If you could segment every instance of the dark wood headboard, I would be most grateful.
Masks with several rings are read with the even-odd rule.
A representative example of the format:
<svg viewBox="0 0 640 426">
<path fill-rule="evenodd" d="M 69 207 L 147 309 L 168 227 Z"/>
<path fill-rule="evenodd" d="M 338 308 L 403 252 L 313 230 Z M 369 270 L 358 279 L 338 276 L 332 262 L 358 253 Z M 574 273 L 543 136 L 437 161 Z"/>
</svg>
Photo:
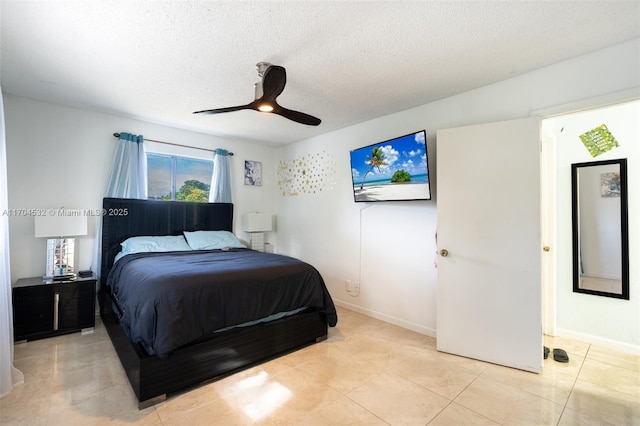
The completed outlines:
<svg viewBox="0 0 640 426">
<path fill-rule="evenodd" d="M 115 257 L 121 250 L 120 243 L 133 236 L 149 236 L 180 235 L 184 231 L 209 230 L 222 230 L 233 231 L 233 203 L 203 203 L 168 201 L 160 201 L 133 199 L 103 198 L 103 204 L 100 281 L 102 290 L 105 288 L 106 279 Z"/>
</svg>

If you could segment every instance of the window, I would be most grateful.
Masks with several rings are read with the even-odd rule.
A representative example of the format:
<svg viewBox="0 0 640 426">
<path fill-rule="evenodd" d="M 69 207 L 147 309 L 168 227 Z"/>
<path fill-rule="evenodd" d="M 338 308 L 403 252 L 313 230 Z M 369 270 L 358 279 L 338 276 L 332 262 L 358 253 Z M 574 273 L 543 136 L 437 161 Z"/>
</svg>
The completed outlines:
<svg viewBox="0 0 640 426">
<path fill-rule="evenodd" d="M 213 161 L 172 155 L 153 153 L 147 152 L 148 198 L 154 200 L 170 200 L 200 202 L 208 202 L 210 186 L 213 168 Z"/>
</svg>

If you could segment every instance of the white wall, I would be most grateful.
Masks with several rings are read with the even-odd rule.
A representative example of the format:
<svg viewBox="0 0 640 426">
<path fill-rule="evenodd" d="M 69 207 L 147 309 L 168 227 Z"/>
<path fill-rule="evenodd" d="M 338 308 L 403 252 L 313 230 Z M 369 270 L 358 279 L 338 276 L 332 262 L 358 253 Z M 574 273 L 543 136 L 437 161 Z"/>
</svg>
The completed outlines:
<svg viewBox="0 0 640 426">
<path fill-rule="evenodd" d="M 115 144 L 112 132 L 128 131 L 151 138 L 209 148 L 223 148 L 234 151 L 236 230 L 240 235 L 238 219 L 243 212 L 258 210 L 277 213 L 277 231 L 266 236 L 274 243 L 276 252 L 297 256 L 315 265 L 321 272 L 336 303 L 381 319 L 430 335 L 436 332 L 436 270 L 434 266 L 437 192 L 436 171 L 437 144 L 435 138 L 436 130 L 458 126 L 526 117 L 534 112 L 584 100 L 630 90 L 640 96 L 640 39 L 576 58 L 498 83 L 405 111 L 329 133 L 275 150 L 244 141 L 229 140 L 119 117 L 47 104 L 5 94 L 5 104 L 10 208 L 40 208 L 44 207 L 95 208 L 100 207 Z M 349 150 L 425 128 L 427 136 L 433 201 L 375 204 L 354 203 L 351 188 Z M 12 278 L 41 275 L 44 271 L 44 242 L 33 238 L 33 218 L 10 217 Z M 291 196 L 280 177 L 298 159 L 322 177 L 319 187 L 304 186 Z M 246 187 L 242 185 L 243 160 L 263 161 L 263 187 Z M 570 230 L 570 215 L 559 211 L 558 233 Z M 359 295 L 353 296 L 345 292 L 346 279 L 362 283 Z M 94 247 L 95 227 L 92 223 L 89 236 L 79 239 L 80 247 Z M 632 298 L 640 280 L 638 268 L 631 268 Z M 640 342 L 635 331 L 632 336 L 611 337 L 637 346 Z M 79 268 L 91 266 L 93 253 L 82 253 Z M 638 225 L 630 220 L 631 240 L 638 237 Z M 570 246 L 559 248 L 568 259 L 566 267 L 570 268 Z M 637 162 L 629 164 L 629 175 L 640 172 Z M 57 190 L 56 182 L 63 182 L 65 191 Z M 637 330 L 640 326 L 635 322 L 627 325 Z"/>
<path fill-rule="evenodd" d="M 111 135 L 115 132 L 127 132 L 141 134 L 147 138 L 209 149 L 222 148 L 232 151 L 233 192 L 235 213 L 234 230 L 239 237 L 246 240 L 247 236 L 240 229 L 240 218 L 243 213 L 254 211 L 274 212 L 274 183 L 273 168 L 268 167 L 263 170 L 263 185 L 254 187 L 243 185 L 244 160 L 261 161 L 265 164 L 274 164 L 274 149 L 245 141 L 219 138 L 209 135 L 172 128 L 107 114 L 92 112 L 40 102 L 4 93 L 7 148 L 9 209 L 59 208 L 96 209 L 101 208 L 117 140 Z M 46 239 L 35 239 L 34 234 L 34 218 L 29 216 L 11 216 L 9 220 L 12 283 L 19 278 L 44 275 Z M 88 236 L 76 239 L 80 251 L 78 268 L 98 270 L 95 260 L 97 218 L 90 218 Z"/>
<path fill-rule="evenodd" d="M 547 119 L 544 124 L 547 130 L 555 136 L 557 148 L 557 174 L 558 178 L 557 197 L 558 220 L 557 259 L 557 333 L 566 336 L 604 344 L 617 344 L 622 349 L 638 352 L 640 348 L 640 264 L 640 224 L 637 219 L 640 215 L 640 149 L 640 103 L 634 102 Z M 627 158 L 628 180 L 629 258 L 630 301 L 573 292 L 571 217 L 571 164 L 612 159 Z M 578 135 L 605 123 L 620 144 L 617 148 L 593 158 L 578 139 Z"/>
<path fill-rule="evenodd" d="M 334 183 L 331 188 L 319 193 L 300 193 L 296 196 L 277 194 L 279 230 L 276 243 L 277 251 L 296 255 L 317 266 L 324 277 L 336 304 L 430 335 L 436 334 L 436 270 L 434 266 L 437 192 L 436 169 L 437 144 L 434 137 L 438 130 L 457 126 L 527 117 L 533 112 L 632 89 L 640 97 L 640 40 L 634 40 L 613 47 L 569 60 L 501 82 L 408 110 L 303 141 L 278 149 L 280 163 L 323 153 L 324 158 L 331 158 L 333 168 L 328 177 Z M 352 200 L 349 158 L 349 150 L 425 128 L 427 132 L 429 162 L 433 196 L 433 201 L 361 205 Z M 361 282 L 360 295 L 352 296 L 346 292 L 344 283 L 347 279 Z M 636 336 L 618 336 L 635 344 L 640 344 Z M 638 271 L 634 271 L 632 282 L 640 283 Z"/>
</svg>

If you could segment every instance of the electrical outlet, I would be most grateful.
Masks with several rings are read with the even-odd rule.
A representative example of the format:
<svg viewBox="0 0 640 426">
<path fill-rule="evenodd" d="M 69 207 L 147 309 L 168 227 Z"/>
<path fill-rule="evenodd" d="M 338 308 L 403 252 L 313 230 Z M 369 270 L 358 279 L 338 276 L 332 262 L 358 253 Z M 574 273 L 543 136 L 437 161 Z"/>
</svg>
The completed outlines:
<svg viewBox="0 0 640 426">
<path fill-rule="evenodd" d="M 350 280 L 346 280 L 345 283 L 345 287 L 347 292 L 351 292 L 352 288 L 351 287 L 351 282 Z"/>
<path fill-rule="evenodd" d="M 355 282 L 354 288 L 354 292 L 357 293 L 361 292 L 360 291 L 360 284 L 359 282 Z"/>
</svg>

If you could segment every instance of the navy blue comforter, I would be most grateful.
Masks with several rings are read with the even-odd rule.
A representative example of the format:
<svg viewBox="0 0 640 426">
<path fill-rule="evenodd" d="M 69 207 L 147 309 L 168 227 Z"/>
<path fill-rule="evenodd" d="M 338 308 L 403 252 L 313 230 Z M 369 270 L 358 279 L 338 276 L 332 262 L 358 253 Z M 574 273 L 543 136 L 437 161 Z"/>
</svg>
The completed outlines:
<svg viewBox="0 0 640 426">
<path fill-rule="evenodd" d="M 158 253 L 141 253 L 128 255 L 117 261 L 109 273 L 107 282 L 121 311 L 121 324 L 127 329 L 132 341 L 142 344 L 149 354 L 164 358 L 173 350 L 217 330 L 264 318 L 273 314 L 287 312 L 305 307 L 316 308 L 324 315 L 329 326 L 336 326 L 337 316 L 333 302 L 319 273 L 313 266 L 291 257 L 242 249 L 235 249 L 230 251 L 217 250 Z"/>
</svg>

